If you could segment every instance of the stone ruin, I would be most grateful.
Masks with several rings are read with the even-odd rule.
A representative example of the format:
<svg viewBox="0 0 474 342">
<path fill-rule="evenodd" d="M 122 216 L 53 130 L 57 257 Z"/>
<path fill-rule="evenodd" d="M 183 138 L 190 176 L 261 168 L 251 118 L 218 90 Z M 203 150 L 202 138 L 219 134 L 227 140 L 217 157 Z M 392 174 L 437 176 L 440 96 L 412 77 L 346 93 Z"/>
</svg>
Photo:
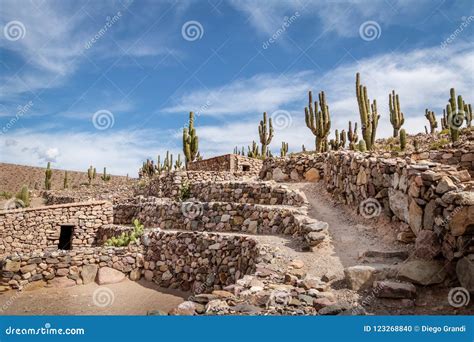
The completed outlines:
<svg viewBox="0 0 474 342">
<path fill-rule="evenodd" d="M 470 291 L 474 291 L 474 194 L 472 190 L 471 169 L 431 161 L 347 151 L 315 154 L 300 154 L 282 158 L 268 158 L 263 164 L 260 160 L 234 155 L 227 155 L 192 163 L 186 171 L 169 172 L 137 182 L 133 189 L 120 190 L 116 198 L 111 190 L 109 201 L 88 191 L 65 195 L 62 191 L 46 191 L 47 207 L 0 211 L 0 290 L 22 289 L 38 281 L 61 287 L 85 284 L 95 281 L 102 285 L 120 281 L 126 277 L 134 281 L 143 278 L 164 287 L 177 288 L 194 293 L 190 299 L 174 310 L 172 314 L 336 314 L 344 312 L 361 315 L 366 309 L 339 303 L 329 291 L 330 277 L 322 278 L 311 277 L 297 271 L 302 267 L 296 262 L 288 266 L 294 270 L 291 274 L 268 267 L 276 256 L 254 238 L 260 235 L 278 235 L 290 237 L 301 250 L 317 254 L 318 247 L 330 240 L 327 223 L 313 219 L 307 214 L 310 207 L 303 193 L 279 182 L 308 182 L 322 184 L 336 201 L 356 209 L 358 214 L 372 219 L 374 213 L 388 218 L 399 226 L 398 240 L 414 245 L 414 253 L 408 261 L 389 271 L 354 266 L 345 270 L 348 286 L 356 291 L 375 285 L 391 298 L 414 298 L 417 289 L 410 283 L 399 282 L 399 278 L 420 285 L 431 285 L 448 281 L 460 284 Z M 140 240 L 125 247 L 106 247 L 104 241 L 134 228 L 129 225 L 136 218 L 147 227 Z M 433 276 L 422 280 L 410 266 L 427 268 Z M 189 186 L 190 198 L 178 198 L 184 183 Z M 390 272 L 395 273 L 394 280 L 387 280 Z M 463 156 L 464 161 L 474 158 Z"/>
</svg>

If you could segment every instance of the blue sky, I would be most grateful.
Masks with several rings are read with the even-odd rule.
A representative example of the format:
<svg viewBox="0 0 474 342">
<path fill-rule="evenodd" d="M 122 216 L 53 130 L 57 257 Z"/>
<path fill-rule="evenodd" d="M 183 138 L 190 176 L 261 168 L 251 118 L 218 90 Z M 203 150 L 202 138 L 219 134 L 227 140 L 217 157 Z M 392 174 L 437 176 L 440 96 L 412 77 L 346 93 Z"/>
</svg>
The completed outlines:
<svg viewBox="0 0 474 342">
<path fill-rule="evenodd" d="M 264 110 L 273 117 L 276 130 L 271 147 L 276 154 L 282 141 L 289 142 L 290 151 L 300 151 L 301 145 L 314 146 L 314 137 L 304 123 L 304 108 L 307 103 L 307 91 L 312 89 L 314 93 L 325 90 L 329 105 L 334 129 L 347 129 L 347 120 L 358 121 L 354 84 L 356 71 L 360 72 L 371 99 L 376 98 L 382 115 L 378 137 L 390 136 L 391 130 L 388 114 L 388 94 L 394 88 L 399 94 L 407 132 L 421 132 L 426 124 L 424 109 L 429 108 L 439 116 L 453 86 L 469 102 L 473 101 L 474 51 L 473 47 L 474 13 L 472 1 L 378 0 L 326 1 L 297 0 L 291 1 L 166 1 L 0 0 L 0 161 L 41 166 L 52 160 L 54 167 L 84 170 L 91 164 L 98 167 L 107 166 L 111 173 L 135 175 L 142 160 L 170 151 L 176 154 L 181 151 L 181 132 L 190 111 L 195 111 L 201 154 L 206 157 L 232 152 L 234 146 L 246 146 L 258 138 L 257 126 Z"/>
</svg>

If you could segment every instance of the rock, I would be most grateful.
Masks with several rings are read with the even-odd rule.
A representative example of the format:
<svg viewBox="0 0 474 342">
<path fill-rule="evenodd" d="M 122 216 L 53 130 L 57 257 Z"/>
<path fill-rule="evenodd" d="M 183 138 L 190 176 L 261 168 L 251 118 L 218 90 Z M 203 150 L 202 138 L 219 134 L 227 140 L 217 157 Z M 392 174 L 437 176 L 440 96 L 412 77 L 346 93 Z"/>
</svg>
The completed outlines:
<svg viewBox="0 0 474 342">
<path fill-rule="evenodd" d="M 369 288 L 373 283 L 376 271 L 375 267 L 360 265 L 348 267 L 344 269 L 345 277 L 349 284 L 350 288 L 357 291 L 363 289 Z"/>
<path fill-rule="evenodd" d="M 437 236 L 435 232 L 431 230 L 421 230 L 418 234 L 415 243 L 415 250 L 414 255 L 420 259 L 429 260 L 434 259 L 441 251 L 441 245 Z"/>
<path fill-rule="evenodd" d="M 234 297 L 233 293 L 229 292 L 230 291 L 218 290 L 214 290 L 212 293 L 212 295 L 214 295 L 220 298 L 232 298 Z"/>
<path fill-rule="evenodd" d="M 464 257 L 457 262 L 456 267 L 456 273 L 459 281 L 462 287 L 466 288 L 469 292 L 474 293 L 474 255 L 470 254 L 472 255 Z"/>
<path fill-rule="evenodd" d="M 136 281 L 140 280 L 141 276 L 141 270 L 137 268 L 132 270 L 129 275 L 131 281 Z"/>
<path fill-rule="evenodd" d="M 251 234 L 255 234 L 257 233 L 258 225 L 258 221 L 250 221 L 249 225 L 247 229 L 247 232 Z"/>
<path fill-rule="evenodd" d="M 397 240 L 404 243 L 410 243 L 414 242 L 416 237 L 414 233 L 411 231 L 407 232 L 401 232 L 398 234 L 397 235 Z"/>
<path fill-rule="evenodd" d="M 20 269 L 21 264 L 20 261 L 17 261 L 7 260 L 2 269 L 4 271 L 15 272 L 15 273 L 19 271 Z"/>
<path fill-rule="evenodd" d="M 147 311 L 147 316 L 166 316 L 169 315 L 165 312 L 160 310 L 149 310 L 151 311 Z"/>
<path fill-rule="evenodd" d="M 458 207 L 453 210 L 452 218 L 449 222 L 449 227 L 453 236 L 460 236 L 470 232 L 470 233 L 474 233 L 474 206 L 469 206 L 465 207 Z"/>
<path fill-rule="evenodd" d="M 50 280 L 49 283 L 51 286 L 59 288 L 64 288 L 71 287 L 76 285 L 76 282 L 73 280 L 66 277 L 57 277 Z"/>
<path fill-rule="evenodd" d="M 229 221 L 230 219 L 230 215 L 226 214 L 223 214 L 221 217 L 221 222 L 225 222 L 224 223 Z"/>
<path fill-rule="evenodd" d="M 389 204 L 390 208 L 397 218 L 405 222 L 409 222 L 408 203 L 408 196 L 401 191 L 397 191 L 390 188 L 389 191 Z"/>
<path fill-rule="evenodd" d="M 285 174 L 281 169 L 277 167 L 277 168 L 274 169 L 272 173 L 272 179 L 278 182 L 280 182 L 288 180 L 288 175 Z"/>
<path fill-rule="evenodd" d="M 297 170 L 295 169 L 293 169 L 290 174 L 290 176 L 291 180 L 295 181 L 299 181 L 300 178 Z"/>
<path fill-rule="evenodd" d="M 429 201 L 427 205 L 425 206 L 423 218 L 423 228 L 428 230 L 432 230 L 433 228 L 434 219 L 436 206 L 436 200 L 432 199 L 434 200 Z"/>
<path fill-rule="evenodd" d="M 320 180 L 320 175 L 319 171 L 315 168 L 312 168 L 305 172 L 304 177 L 306 181 L 311 182 L 315 182 Z"/>
<path fill-rule="evenodd" d="M 172 273 L 168 270 L 162 274 L 161 278 L 163 281 L 167 281 L 172 279 L 173 277 Z"/>
<path fill-rule="evenodd" d="M 386 281 L 378 281 L 374 282 L 374 293 L 376 297 L 383 298 L 415 298 L 416 294 L 416 288 L 413 284 L 404 282 L 404 283 L 397 282 L 393 281 L 389 281 L 385 280 Z"/>
<path fill-rule="evenodd" d="M 440 181 L 439 181 L 435 191 L 437 192 L 435 193 L 443 194 L 449 191 L 457 189 L 456 185 L 454 183 L 449 177 L 445 176 L 443 176 Z"/>
<path fill-rule="evenodd" d="M 227 310 L 229 307 L 229 306 L 226 301 L 218 299 L 215 299 L 208 302 L 205 307 L 205 312 L 208 313 L 215 313 Z"/>
<path fill-rule="evenodd" d="M 289 264 L 289 266 L 295 269 L 300 269 L 304 267 L 304 262 L 302 260 L 294 259 L 296 260 L 292 260 Z"/>
<path fill-rule="evenodd" d="M 34 271 L 36 268 L 36 264 L 28 264 L 30 265 L 26 265 L 20 268 L 20 272 L 24 274 L 27 273 Z"/>
<path fill-rule="evenodd" d="M 324 291 L 326 289 L 327 285 L 323 282 L 322 282 L 320 278 L 309 276 L 306 277 L 306 278 L 301 281 L 301 286 L 307 290 L 311 289 L 315 289 L 320 291 Z"/>
<path fill-rule="evenodd" d="M 405 279 L 412 282 L 416 284 L 424 285 L 428 285 L 440 283 L 445 279 L 446 275 L 446 271 L 443 265 L 439 262 L 431 260 L 432 261 L 422 260 L 413 260 L 401 264 L 398 268 L 398 275 L 401 279 Z"/>
<path fill-rule="evenodd" d="M 321 315 L 337 315 L 347 310 L 348 310 L 352 309 L 350 305 L 345 303 L 341 304 L 340 303 L 338 304 L 333 304 L 325 307 L 319 310 L 318 313 Z"/>
<path fill-rule="evenodd" d="M 153 277 L 154 273 L 153 275 L 153 271 L 149 270 L 145 270 L 144 274 L 144 278 L 148 281 L 152 281 Z"/>
<path fill-rule="evenodd" d="M 65 268 L 61 268 L 56 271 L 56 275 L 62 277 L 60 276 L 65 276 L 69 274 L 69 269 Z"/>
<path fill-rule="evenodd" d="M 180 304 L 170 312 L 170 314 L 175 315 L 186 315 L 190 316 L 196 314 L 196 304 L 198 304 L 191 301 L 186 301 Z"/>
<path fill-rule="evenodd" d="M 243 303 L 230 307 L 233 311 L 240 313 L 255 314 L 259 313 L 262 309 L 253 305 L 248 304 L 244 303 Z"/>
<path fill-rule="evenodd" d="M 125 279 L 125 275 L 121 272 L 115 269 L 108 267 L 101 267 L 98 271 L 97 279 L 97 283 L 100 285 L 111 284 L 117 283 L 122 281 Z"/>
<path fill-rule="evenodd" d="M 414 234 L 417 235 L 422 228 L 423 226 L 423 209 L 413 200 L 410 205 L 409 208 L 409 218 L 408 222 Z"/>
<path fill-rule="evenodd" d="M 313 303 L 314 308 L 317 310 L 319 310 L 328 306 L 334 305 L 336 303 L 328 298 L 324 298 L 324 297 L 322 298 L 316 298 Z"/>
<path fill-rule="evenodd" d="M 326 234 L 319 232 L 311 232 L 306 235 L 306 240 L 310 246 L 316 246 L 323 242 L 326 236 Z"/>
</svg>

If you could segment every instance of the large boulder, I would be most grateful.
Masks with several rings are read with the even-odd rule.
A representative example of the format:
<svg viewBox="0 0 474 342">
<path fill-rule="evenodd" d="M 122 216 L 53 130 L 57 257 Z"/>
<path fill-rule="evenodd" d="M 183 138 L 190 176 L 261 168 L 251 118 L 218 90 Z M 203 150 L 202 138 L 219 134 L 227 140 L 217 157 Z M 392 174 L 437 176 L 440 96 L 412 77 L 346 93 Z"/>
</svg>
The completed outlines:
<svg viewBox="0 0 474 342">
<path fill-rule="evenodd" d="M 390 208 L 396 217 L 402 221 L 409 222 L 408 200 L 408 196 L 402 192 L 391 189 L 389 189 L 389 202 Z"/>
<path fill-rule="evenodd" d="M 468 206 L 464 207 L 458 207 L 453 210 L 452 218 L 449 222 L 449 227 L 453 236 L 459 236 L 463 235 L 467 233 L 474 233 L 474 206 Z"/>
<path fill-rule="evenodd" d="M 390 281 L 384 280 L 386 281 L 376 281 L 373 286 L 376 297 L 383 298 L 395 298 L 399 299 L 404 298 L 414 298 L 416 295 L 416 288 L 413 284 L 404 282 L 400 282 Z"/>
<path fill-rule="evenodd" d="M 288 180 L 288 175 L 284 173 L 281 169 L 277 167 L 273 170 L 272 175 L 273 180 L 280 182 Z"/>
<path fill-rule="evenodd" d="M 409 220 L 408 222 L 410 227 L 416 236 L 417 235 L 423 227 L 423 209 L 413 200 L 410 205 L 409 208 Z"/>
<path fill-rule="evenodd" d="M 21 263 L 22 262 L 18 261 L 7 260 L 2 269 L 3 271 L 14 272 L 18 272 L 20 269 Z"/>
<path fill-rule="evenodd" d="M 434 231 L 430 230 L 421 230 L 417 235 L 415 243 L 415 256 L 418 258 L 428 260 L 434 259 L 441 251 L 441 245 L 439 239 L 437 235 Z"/>
<path fill-rule="evenodd" d="M 456 273 L 459 281 L 462 287 L 466 288 L 469 292 L 474 293 L 474 253 L 461 259 L 457 262 L 456 269 Z"/>
<path fill-rule="evenodd" d="M 98 285 L 112 284 L 117 283 L 122 281 L 125 279 L 125 275 L 121 272 L 115 269 L 108 267 L 103 267 L 98 270 L 97 281 Z"/>
<path fill-rule="evenodd" d="M 320 180 L 320 175 L 319 171 L 315 168 L 312 168 L 305 172 L 304 177 L 306 181 L 311 182 L 315 182 Z"/>
<path fill-rule="evenodd" d="M 428 285 L 440 283 L 445 279 L 447 274 L 445 268 L 442 263 L 432 260 L 431 261 L 425 260 L 413 260 L 401 264 L 398 268 L 398 275 L 401 279 L 405 279 L 412 282 L 416 284 L 424 285 Z"/>
</svg>

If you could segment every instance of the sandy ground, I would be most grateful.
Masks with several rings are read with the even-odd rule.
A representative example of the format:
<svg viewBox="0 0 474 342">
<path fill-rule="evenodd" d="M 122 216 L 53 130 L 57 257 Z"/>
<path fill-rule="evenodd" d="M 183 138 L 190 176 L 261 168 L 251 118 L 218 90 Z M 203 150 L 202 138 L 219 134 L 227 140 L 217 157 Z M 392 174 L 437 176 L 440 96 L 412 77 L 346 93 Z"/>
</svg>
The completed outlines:
<svg viewBox="0 0 474 342">
<path fill-rule="evenodd" d="M 10 291 L 0 295 L 0 314 L 7 315 L 146 315 L 149 310 L 159 310 L 167 312 L 185 300 L 191 294 L 180 291 L 160 288 L 153 283 L 145 281 L 134 282 L 127 279 L 119 283 L 100 286 L 94 283 L 82 286 L 76 286 L 68 288 L 43 288 L 20 292 Z"/>
</svg>

